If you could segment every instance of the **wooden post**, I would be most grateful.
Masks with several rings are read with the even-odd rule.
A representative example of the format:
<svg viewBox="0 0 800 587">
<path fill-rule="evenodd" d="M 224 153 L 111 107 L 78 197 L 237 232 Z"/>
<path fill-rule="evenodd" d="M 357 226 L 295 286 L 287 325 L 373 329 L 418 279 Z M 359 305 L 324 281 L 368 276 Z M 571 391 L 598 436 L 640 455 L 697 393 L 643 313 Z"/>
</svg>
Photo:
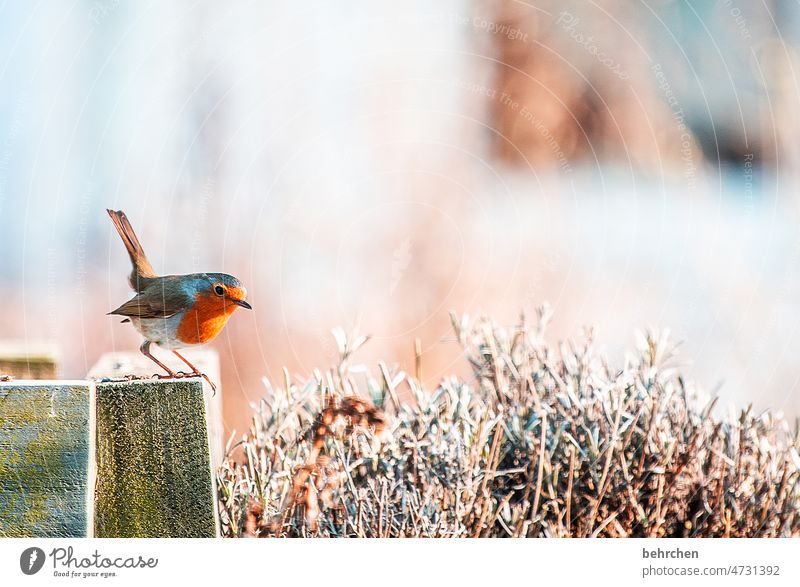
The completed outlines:
<svg viewBox="0 0 800 587">
<path fill-rule="evenodd" d="M 53 380 L 58 377 L 59 353 L 56 345 L 45 343 L 30 343 L 22 341 L 0 341 L 0 375 L 8 375 L 20 379 Z"/>
<path fill-rule="evenodd" d="M 221 460 L 221 436 L 220 391 L 213 397 L 203 379 L 156 380 L 104 379 L 95 382 L 18 381 L 0 382 L 0 536 L 70 537 L 75 536 L 122 537 L 215 537 L 218 533 L 215 479 L 216 466 Z M 92 371 L 97 375 L 119 375 L 130 367 L 123 356 L 106 356 Z M 218 381 L 218 358 L 213 354 L 189 359 Z M 150 372 L 150 366 L 139 362 L 139 370 Z M 131 353 L 131 363 L 139 360 Z"/>
<path fill-rule="evenodd" d="M 83 537 L 90 533 L 92 499 L 90 477 L 91 447 L 91 399 L 90 384 L 86 382 L 46 382 L 14 381 L 0 384 L 0 537 Z"/>
<path fill-rule="evenodd" d="M 99 537 L 215 537 L 218 533 L 215 483 L 210 456 L 206 406 L 202 379 L 180 380 L 143 380 L 98 382 L 96 386 L 96 486 L 94 534 Z"/>
<path fill-rule="evenodd" d="M 222 393 L 219 356 L 216 351 L 209 349 L 187 349 L 181 353 L 217 385 L 217 393 L 212 393 L 207 383 L 203 381 L 206 392 L 205 397 L 207 402 L 206 419 L 210 439 L 212 463 L 215 471 L 221 465 L 224 455 L 224 428 L 222 414 Z M 147 376 L 159 371 L 158 367 L 150 360 L 138 352 L 112 352 L 103 354 L 91 369 L 88 376 L 95 379 L 120 379 L 128 375 Z M 175 371 L 186 370 L 186 366 L 170 353 L 162 353 L 157 356 Z"/>
</svg>

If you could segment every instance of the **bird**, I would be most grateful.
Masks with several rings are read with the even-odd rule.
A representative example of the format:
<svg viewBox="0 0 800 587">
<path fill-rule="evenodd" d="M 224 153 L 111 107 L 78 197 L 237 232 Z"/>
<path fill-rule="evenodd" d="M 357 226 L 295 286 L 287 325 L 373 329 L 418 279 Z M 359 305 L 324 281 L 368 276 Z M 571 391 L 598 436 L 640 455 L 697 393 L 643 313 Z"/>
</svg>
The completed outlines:
<svg viewBox="0 0 800 587">
<path fill-rule="evenodd" d="M 231 275 L 220 273 L 201 273 L 157 276 L 130 222 L 123 211 L 106 209 L 126 248 L 132 264 L 129 283 L 137 295 L 107 314 L 126 317 L 122 322 L 129 322 L 145 339 L 138 350 L 167 373 L 167 377 L 202 376 L 216 393 L 216 385 L 181 354 L 178 349 L 208 343 L 220 333 L 237 308 L 253 309 L 246 299 L 248 293 L 242 283 Z M 173 353 L 191 369 L 192 373 L 176 373 L 151 353 L 150 348 L 152 343 Z"/>
</svg>

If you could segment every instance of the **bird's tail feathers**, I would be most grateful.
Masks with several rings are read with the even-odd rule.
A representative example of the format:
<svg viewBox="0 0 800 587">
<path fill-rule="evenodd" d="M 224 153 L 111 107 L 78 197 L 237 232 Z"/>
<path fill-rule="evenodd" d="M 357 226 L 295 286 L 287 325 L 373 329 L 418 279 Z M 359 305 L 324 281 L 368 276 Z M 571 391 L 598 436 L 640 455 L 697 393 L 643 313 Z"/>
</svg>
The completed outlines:
<svg viewBox="0 0 800 587">
<path fill-rule="evenodd" d="M 157 276 L 148 260 L 144 250 L 137 236 L 126 215 L 121 211 L 109 210 L 107 211 L 127 250 L 133 266 L 133 270 L 130 277 L 130 281 L 133 288 L 138 290 L 137 283 L 139 278 L 152 278 Z"/>
</svg>

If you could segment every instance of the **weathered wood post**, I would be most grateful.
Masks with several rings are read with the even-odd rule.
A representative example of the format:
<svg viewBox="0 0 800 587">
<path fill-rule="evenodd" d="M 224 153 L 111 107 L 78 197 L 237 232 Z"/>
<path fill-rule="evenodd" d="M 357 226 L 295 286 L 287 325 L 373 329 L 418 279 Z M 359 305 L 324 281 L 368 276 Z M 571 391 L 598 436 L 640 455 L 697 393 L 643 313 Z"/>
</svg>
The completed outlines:
<svg viewBox="0 0 800 587">
<path fill-rule="evenodd" d="M 182 353 L 217 385 L 217 392 L 212 394 L 208 385 L 204 382 L 206 406 L 206 423 L 209 434 L 212 464 L 216 470 L 221 464 L 224 454 L 224 428 L 222 416 L 222 394 L 219 356 L 217 352 L 211 349 L 187 349 Z M 156 366 L 139 352 L 110 352 L 102 355 L 89 372 L 89 377 L 100 380 L 105 379 L 119 379 L 129 375 L 148 376 L 159 370 Z M 176 371 L 186 368 L 184 364 L 170 354 L 165 354 L 160 358 Z"/>
<path fill-rule="evenodd" d="M 91 534 L 92 487 L 90 465 L 92 461 L 91 384 L 86 382 L 50 381 L 13 381 L 0 384 L 0 537 L 83 537 Z"/>
<path fill-rule="evenodd" d="M 131 355 L 131 362 L 120 356 L 104 357 L 91 372 L 100 378 L 79 382 L 13 380 L 0 383 L 0 536 L 76 537 L 81 536 L 116 537 L 213 537 L 218 535 L 215 472 L 221 458 L 221 389 L 215 395 L 200 377 L 173 380 L 108 378 L 130 370 L 151 373 L 151 366 Z M 206 350 L 204 357 L 191 357 L 218 382 L 218 358 Z"/>
<path fill-rule="evenodd" d="M 96 453 L 97 474 L 94 531 L 96 536 L 197 537 L 217 536 L 218 531 L 215 472 L 222 459 L 221 388 L 214 395 L 203 379 L 161 380 L 119 380 L 126 375 L 148 376 L 157 370 L 150 360 L 137 352 L 105 353 L 91 369 L 90 376 L 97 380 L 96 391 L 97 444 Z M 185 356 L 216 382 L 219 382 L 219 360 L 216 351 L 205 349 L 189 349 Z M 167 363 L 177 371 L 186 366 L 166 356 Z"/>
<path fill-rule="evenodd" d="M 157 381 L 145 380 L 98 382 L 96 388 L 96 476 L 94 535 L 100 537 L 215 537 L 218 533 L 214 474 L 210 456 L 206 406 L 202 379 Z"/>
<path fill-rule="evenodd" d="M 2 340 L 0 344 L 0 375 L 9 375 L 19 379 L 53 380 L 57 378 L 60 356 L 58 349 L 54 344 L 46 343 L 32 343 L 24 341 L 18 341 Z"/>
</svg>

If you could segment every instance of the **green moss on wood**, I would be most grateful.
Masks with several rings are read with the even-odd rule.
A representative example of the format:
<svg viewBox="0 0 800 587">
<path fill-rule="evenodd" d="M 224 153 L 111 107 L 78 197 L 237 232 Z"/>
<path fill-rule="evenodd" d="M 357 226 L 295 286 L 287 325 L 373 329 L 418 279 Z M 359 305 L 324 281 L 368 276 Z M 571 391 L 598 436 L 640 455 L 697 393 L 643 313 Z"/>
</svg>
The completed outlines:
<svg viewBox="0 0 800 587">
<path fill-rule="evenodd" d="M 144 381 L 101 383 L 97 385 L 96 412 L 97 416 L 96 447 L 97 476 L 95 508 L 95 535 L 102 537 L 212 537 L 216 535 L 214 495 L 208 449 L 207 429 L 202 385 L 198 380 L 186 381 Z"/>
<path fill-rule="evenodd" d="M 42 386 L 13 382 L 0 385 L 0 536 L 21 537 L 77 537 L 86 535 L 88 483 L 90 398 L 88 385 L 54 385 Z"/>
</svg>

